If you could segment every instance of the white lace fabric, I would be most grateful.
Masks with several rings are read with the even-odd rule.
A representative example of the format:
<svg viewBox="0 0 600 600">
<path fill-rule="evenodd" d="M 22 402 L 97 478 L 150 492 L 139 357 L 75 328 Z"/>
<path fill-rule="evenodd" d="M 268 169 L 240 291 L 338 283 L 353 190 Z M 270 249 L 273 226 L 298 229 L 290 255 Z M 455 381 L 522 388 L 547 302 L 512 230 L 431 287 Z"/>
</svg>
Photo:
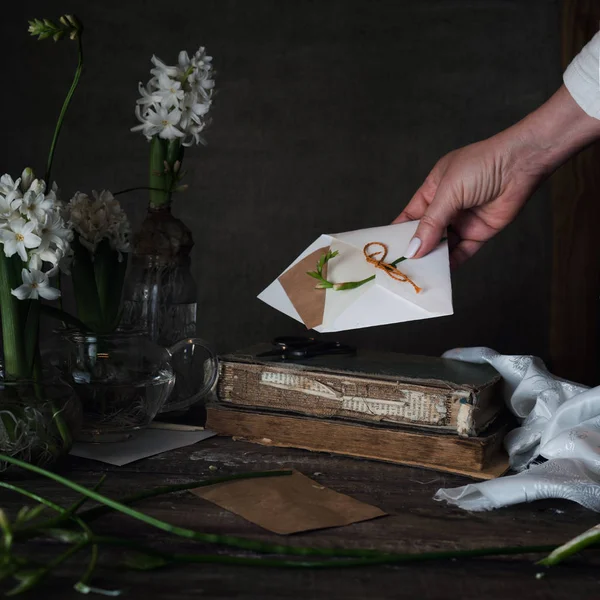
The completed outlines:
<svg viewBox="0 0 600 600">
<path fill-rule="evenodd" d="M 506 436 L 504 443 L 510 458 L 510 466 L 517 474 L 451 489 L 440 489 L 434 497 L 469 511 L 484 511 L 545 498 L 559 498 L 574 501 L 589 509 L 600 512 L 600 387 L 590 388 L 561 379 L 550 374 L 541 359 L 531 356 L 504 356 L 487 347 L 455 349 L 445 353 L 443 357 L 474 363 L 489 363 L 502 375 L 504 399 L 512 413 L 518 418 L 520 425 Z"/>
</svg>

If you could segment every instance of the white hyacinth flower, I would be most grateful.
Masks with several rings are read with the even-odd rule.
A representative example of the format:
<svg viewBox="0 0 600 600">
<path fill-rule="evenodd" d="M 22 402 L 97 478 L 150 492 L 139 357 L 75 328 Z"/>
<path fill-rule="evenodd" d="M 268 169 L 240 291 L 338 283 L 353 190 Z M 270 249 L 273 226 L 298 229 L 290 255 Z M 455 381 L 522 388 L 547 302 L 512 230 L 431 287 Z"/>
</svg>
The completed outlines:
<svg viewBox="0 0 600 600">
<path fill-rule="evenodd" d="M 30 188 L 24 195 L 19 208 L 21 214 L 30 220 L 39 223 L 44 223 L 47 212 L 50 212 L 54 205 L 54 201 L 53 192 L 50 192 L 47 197 L 44 193 L 45 191 L 45 185 L 42 181 L 39 185 L 36 179 L 32 184 Z"/>
<path fill-rule="evenodd" d="M 121 253 L 126 253 L 130 251 L 130 237 L 131 231 L 128 219 L 119 202 L 115 199 L 110 191 L 104 189 L 100 194 L 94 190 L 92 193 L 93 199 L 81 192 L 77 192 L 66 207 L 67 217 L 73 230 L 79 234 L 79 242 L 93 254 L 101 241 L 107 239 L 111 248 L 119 253 L 119 259 L 122 259 Z"/>
<path fill-rule="evenodd" d="M 155 56 L 151 57 L 154 67 L 151 71 L 152 77 L 146 86 L 139 85 L 140 97 L 137 101 L 135 114 L 141 124 L 133 127 L 131 131 L 141 131 L 149 141 L 155 136 L 170 140 L 181 138 L 184 146 L 205 143 L 200 134 L 209 123 L 207 115 L 211 107 L 215 83 L 213 74 L 212 57 L 206 55 L 205 47 L 201 47 L 191 58 L 186 51 L 180 51 L 178 58 L 178 64 L 174 66 L 168 65 Z"/>
<path fill-rule="evenodd" d="M 54 270 L 62 257 L 69 253 L 69 244 L 72 238 L 72 233 L 66 226 L 60 214 L 60 204 L 57 198 L 57 187 L 54 183 L 51 190 L 47 191 L 45 181 L 36 179 L 32 169 L 26 168 L 20 178 L 14 179 L 8 174 L 0 177 L 0 243 L 7 258 L 18 254 L 28 273 L 38 272 L 43 274 L 44 267 L 51 266 L 46 275 Z M 33 279 L 24 281 L 24 285 L 34 284 L 36 290 L 38 282 L 46 289 L 43 277 L 36 275 Z M 48 291 L 48 298 L 54 297 L 53 291 Z"/>
<path fill-rule="evenodd" d="M 153 94 L 159 98 L 160 104 L 167 109 L 173 107 L 177 107 L 184 98 L 184 93 L 181 82 L 170 78 L 170 77 L 165 74 L 161 74 L 158 79 L 158 90 Z"/>
<path fill-rule="evenodd" d="M 51 287 L 48 275 L 39 270 L 33 269 L 29 271 L 23 268 L 22 273 L 23 284 L 10 292 L 20 300 L 33 299 L 35 300 L 41 298 L 52 301 L 58 299 L 61 295 L 59 290 Z"/>
<path fill-rule="evenodd" d="M 17 253 L 23 262 L 28 262 L 28 249 L 37 248 L 41 242 L 41 238 L 33 232 L 36 227 L 37 223 L 33 222 L 28 222 L 21 218 L 9 220 L 5 229 L 0 230 L 0 240 L 4 245 L 4 253 L 8 258 Z"/>
<path fill-rule="evenodd" d="M 177 128 L 181 118 L 181 111 L 178 109 L 173 109 L 170 111 L 162 106 L 158 106 L 155 110 L 151 110 L 147 112 L 145 117 L 142 121 L 142 125 L 137 126 L 132 130 L 142 130 L 147 137 L 150 138 L 156 135 L 164 139 L 171 139 L 180 138 L 186 135 Z"/>
</svg>

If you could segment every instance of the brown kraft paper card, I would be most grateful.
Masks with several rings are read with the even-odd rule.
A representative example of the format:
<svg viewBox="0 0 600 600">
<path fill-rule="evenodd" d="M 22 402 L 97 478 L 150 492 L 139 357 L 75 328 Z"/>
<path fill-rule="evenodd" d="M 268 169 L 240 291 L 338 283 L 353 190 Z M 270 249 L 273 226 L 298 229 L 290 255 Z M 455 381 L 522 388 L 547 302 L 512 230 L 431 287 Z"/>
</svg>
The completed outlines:
<svg viewBox="0 0 600 600">
<path fill-rule="evenodd" d="M 278 280 L 307 328 L 311 329 L 322 324 L 325 305 L 326 289 L 316 289 L 317 281 L 306 273 L 315 270 L 317 262 L 323 253 L 329 251 L 329 246 L 319 249 L 307 256 L 280 276 Z M 327 278 L 327 263 L 323 268 L 323 276 Z"/>
<path fill-rule="evenodd" d="M 194 494 L 244 518 L 268 530 L 281 535 L 347 525 L 387 515 L 378 508 L 327 488 L 297 471 L 293 471 L 293 475 L 242 480 L 222 483 L 191 490 Z"/>
</svg>

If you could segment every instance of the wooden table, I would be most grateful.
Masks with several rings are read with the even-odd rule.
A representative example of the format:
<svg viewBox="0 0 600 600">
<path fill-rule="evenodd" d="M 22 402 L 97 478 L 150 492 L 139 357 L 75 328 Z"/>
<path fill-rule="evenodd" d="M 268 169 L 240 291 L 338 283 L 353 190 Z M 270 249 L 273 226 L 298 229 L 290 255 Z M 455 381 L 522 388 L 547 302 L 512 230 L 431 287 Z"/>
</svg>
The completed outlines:
<svg viewBox="0 0 600 600">
<path fill-rule="evenodd" d="M 274 535 L 186 492 L 141 502 L 137 508 L 174 524 L 207 532 L 245 536 L 257 539 L 308 546 L 365 547 L 404 552 L 510 545 L 532 545 L 562 542 L 599 522 L 600 517 L 576 504 L 563 501 L 545 501 L 487 513 L 471 514 L 431 500 L 437 488 L 466 484 L 465 478 L 412 468 L 296 450 L 269 448 L 214 437 L 197 445 L 169 452 L 120 468 L 82 459 L 69 459 L 69 477 L 91 487 L 104 472 L 108 477 L 102 491 L 113 498 L 158 485 L 187 482 L 209 476 L 292 467 L 329 487 L 375 505 L 388 512 L 390 516 L 350 526 L 287 537 Z M 535 555 L 428 563 L 401 566 L 309 571 L 205 565 L 191 565 L 151 573 L 108 570 L 120 553 L 104 548 L 102 564 L 94 583 L 128 591 L 122 598 L 232 599 L 337 599 L 352 600 L 406 598 L 425 600 L 456 598 L 484 600 L 507 599 L 521 595 L 533 600 L 600 598 L 599 554 L 592 551 L 548 571 L 541 580 L 535 574 L 544 570 L 534 565 Z M 121 515 L 112 515 L 93 523 L 96 533 L 125 536 L 179 551 L 208 551 L 181 541 Z M 70 588 L 86 566 L 84 555 L 62 570 L 64 577 L 44 585 L 43 598 L 66 600 L 83 597 Z M 76 496 L 50 481 L 27 478 L 24 485 L 65 505 Z M 23 498 L 1 489 L 0 506 L 12 512 L 24 504 Z M 49 557 L 56 554 L 56 544 L 40 540 L 35 547 L 36 553 Z M 40 589 L 28 597 L 40 597 Z"/>
</svg>

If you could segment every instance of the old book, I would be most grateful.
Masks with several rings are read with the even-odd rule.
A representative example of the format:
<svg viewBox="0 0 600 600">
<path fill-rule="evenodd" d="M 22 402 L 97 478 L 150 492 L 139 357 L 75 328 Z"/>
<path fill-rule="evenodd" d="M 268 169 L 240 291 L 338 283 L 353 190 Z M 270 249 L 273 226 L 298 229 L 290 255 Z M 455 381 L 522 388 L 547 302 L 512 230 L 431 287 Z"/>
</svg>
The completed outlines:
<svg viewBox="0 0 600 600">
<path fill-rule="evenodd" d="M 226 406 L 219 403 L 212 403 L 207 406 L 207 428 L 221 435 L 231 436 L 264 445 L 296 448 L 365 458 L 456 473 L 480 479 L 488 479 L 500 476 L 508 469 L 508 459 L 502 444 L 507 428 L 506 422 L 494 424 L 486 433 L 479 437 L 461 438 L 454 434 L 393 425 L 364 424 L 338 419 L 323 419 L 245 408 Z"/>
<path fill-rule="evenodd" d="M 261 352 L 270 349 L 271 345 L 259 345 L 244 351 L 221 357 L 221 372 L 218 390 L 219 401 L 229 405 L 265 408 L 318 417 L 338 417 L 364 422 L 376 422 L 423 426 L 450 431 L 464 437 L 479 435 L 505 408 L 498 393 L 500 377 L 490 365 L 477 365 L 441 358 L 406 355 L 388 352 L 360 352 L 355 356 L 340 355 L 315 357 L 301 362 L 287 362 L 257 357 Z"/>
</svg>

